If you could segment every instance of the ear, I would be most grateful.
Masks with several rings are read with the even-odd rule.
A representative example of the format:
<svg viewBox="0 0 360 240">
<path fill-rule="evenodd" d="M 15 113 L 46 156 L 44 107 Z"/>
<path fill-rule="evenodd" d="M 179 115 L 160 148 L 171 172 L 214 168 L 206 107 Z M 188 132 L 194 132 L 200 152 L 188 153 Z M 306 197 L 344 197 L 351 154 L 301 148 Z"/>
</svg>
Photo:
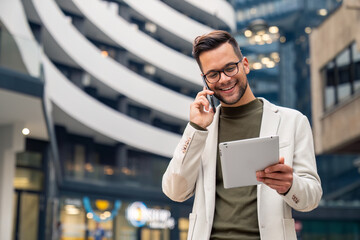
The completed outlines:
<svg viewBox="0 0 360 240">
<path fill-rule="evenodd" d="M 251 73 L 250 72 L 250 68 L 248 60 L 246 57 L 243 57 L 242 62 L 244 68 L 244 72 L 247 74 Z"/>
</svg>

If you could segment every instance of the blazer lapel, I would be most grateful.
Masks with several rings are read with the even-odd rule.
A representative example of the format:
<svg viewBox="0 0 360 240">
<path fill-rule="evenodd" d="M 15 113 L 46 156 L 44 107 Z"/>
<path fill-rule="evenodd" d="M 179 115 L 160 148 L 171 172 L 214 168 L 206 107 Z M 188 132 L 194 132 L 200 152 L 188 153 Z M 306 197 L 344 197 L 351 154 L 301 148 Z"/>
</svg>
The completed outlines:
<svg viewBox="0 0 360 240">
<path fill-rule="evenodd" d="M 262 98 L 258 98 L 263 101 L 263 110 L 262 121 L 260 131 L 260 137 L 263 137 L 277 135 L 277 133 L 280 121 L 280 117 L 278 113 L 278 108 L 274 105 L 270 103 L 266 100 Z"/>
<path fill-rule="evenodd" d="M 260 98 L 263 102 L 263 113 L 261 126 L 260 133 L 260 137 L 272 136 L 277 135 L 280 122 L 280 116 L 278 113 L 278 107 L 268 102 L 266 99 Z M 261 210 L 262 206 L 261 201 L 262 201 L 264 192 L 262 190 L 264 186 L 262 184 L 258 184 L 257 187 L 257 205 L 258 217 L 259 227 L 262 226 L 262 220 L 264 219 L 262 215 L 263 211 Z"/>
<path fill-rule="evenodd" d="M 219 106 L 214 117 L 212 124 L 208 128 L 209 134 L 207 138 L 207 141 L 203 156 L 202 163 L 204 178 L 204 190 L 205 198 L 206 218 L 209 223 L 211 223 L 213 219 L 214 212 L 215 206 L 215 200 L 216 178 L 216 161 L 218 146 L 217 148 L 218 142 L 218 128 L 219 118 L 220 106 Z"/>
</svg>

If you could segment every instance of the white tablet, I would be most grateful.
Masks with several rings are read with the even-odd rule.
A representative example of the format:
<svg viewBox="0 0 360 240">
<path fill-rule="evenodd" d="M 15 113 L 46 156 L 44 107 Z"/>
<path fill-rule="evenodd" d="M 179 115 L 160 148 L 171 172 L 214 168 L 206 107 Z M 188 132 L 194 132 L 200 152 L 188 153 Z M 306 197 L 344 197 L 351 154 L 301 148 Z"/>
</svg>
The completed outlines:
<svg viewBox="0 0 360 240">
<path fill-rule="evenodd" d="M 262 170 L 271 165 L 278 163 L 279 159 L 279 136 L 270 136 L 268 137 L 261 137 L 235 141 L 225 142 L 219 144 L 219 151 L 223 176 L 224 188 L 230 188 L 254 185 L 261 183 L 256 180 L 256 171 Z"/>
</svg>

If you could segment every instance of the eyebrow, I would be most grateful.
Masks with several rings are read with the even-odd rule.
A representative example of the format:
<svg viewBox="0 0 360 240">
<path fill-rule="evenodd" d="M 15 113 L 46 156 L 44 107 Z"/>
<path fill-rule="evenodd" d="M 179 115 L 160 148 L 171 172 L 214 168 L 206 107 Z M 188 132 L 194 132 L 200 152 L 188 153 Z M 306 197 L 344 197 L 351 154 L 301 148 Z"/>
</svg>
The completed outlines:
<svg viewBox="0 0 360 240">
<path fill-rule="evenodd" d="M 217 70 L 215 69 L 211 69 L 205 73 L 203 74 L 206 75 L 211 72 L 217 72 L 223 70 L 224 70 L 224 67 L 225 69 L 228 65 L 233 64 L 234 64 L 238 61 L 233 61 L 235 62 L 229 62 L 226 64 L 221 68 Z"/>
</svg>

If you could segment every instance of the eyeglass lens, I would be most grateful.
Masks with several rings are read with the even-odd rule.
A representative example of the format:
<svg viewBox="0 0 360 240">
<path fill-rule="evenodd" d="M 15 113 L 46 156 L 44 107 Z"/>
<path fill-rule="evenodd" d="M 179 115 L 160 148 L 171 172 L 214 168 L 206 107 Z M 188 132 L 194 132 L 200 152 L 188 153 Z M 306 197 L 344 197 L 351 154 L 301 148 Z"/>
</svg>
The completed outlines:
<svg viewBox="0 0 360 240">
<path fill-rule="evenodd" d="M 222 70 L 218 71 L 211 71 L 205 75 L 206 79 L 211 83 L 214 83 L 220 80 L 221 74 L 222 71 L 226 76 L 231 77 L 237 74 L 238 72 L 238 63 L 231 63 Z"/>
</svg>

